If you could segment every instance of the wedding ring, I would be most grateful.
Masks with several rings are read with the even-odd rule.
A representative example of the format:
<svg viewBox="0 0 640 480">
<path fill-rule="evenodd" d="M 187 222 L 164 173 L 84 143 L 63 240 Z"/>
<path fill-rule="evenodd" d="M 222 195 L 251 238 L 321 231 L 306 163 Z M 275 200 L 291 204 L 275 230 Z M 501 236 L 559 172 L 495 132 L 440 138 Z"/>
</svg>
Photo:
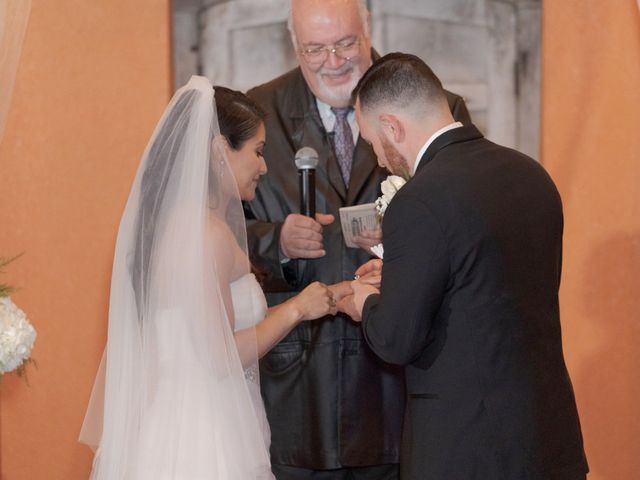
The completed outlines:
<svg viewBox="0 0 640 480">
<path fill-rule="evenodd" d="M 329 301 L 329 305 L 330 307 L 334 307 L 336 306 L 336 302 L 334 298 L 330 298 Z"/>
<path fill-rule="evenodd" d="M 354 280 L 359 280 L 360 278 L 360 276 L 356 274 L 355 276 L 354 274 Z"/>
</svg>

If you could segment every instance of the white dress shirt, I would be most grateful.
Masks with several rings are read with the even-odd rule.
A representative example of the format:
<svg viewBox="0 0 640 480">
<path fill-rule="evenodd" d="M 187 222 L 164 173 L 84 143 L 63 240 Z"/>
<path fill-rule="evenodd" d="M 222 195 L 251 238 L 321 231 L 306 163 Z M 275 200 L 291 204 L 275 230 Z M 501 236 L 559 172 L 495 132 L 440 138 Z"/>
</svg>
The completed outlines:
<svg viewBox="0 0 640 480">
<path fill-rule="evenodd" d="M 461 122 L 454 122 L 440 129 L 433 134 L 426 142 L 420 150 L 417 155 L 413 170 L 413 175 L 416 172 L 418 165 L 427 149 L 430 145 L 437 137 L 450 130 L 464 126 Z"/>
</svg>

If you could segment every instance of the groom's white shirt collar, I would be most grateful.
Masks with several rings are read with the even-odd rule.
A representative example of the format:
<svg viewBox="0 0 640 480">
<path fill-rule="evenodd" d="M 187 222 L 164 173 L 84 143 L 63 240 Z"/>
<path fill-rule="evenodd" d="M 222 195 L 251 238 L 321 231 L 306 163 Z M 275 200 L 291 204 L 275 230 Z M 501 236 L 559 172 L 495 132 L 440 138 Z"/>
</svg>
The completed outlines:
<svg viewBox="0 0 640 480">
<path fill-rule="evenodd" d="M 454 122 L 449 124 L 435 132 L 426 142 L 420 150 L 417 155 L 413 170 L 414 175 L 420 162 L 423 156 L 427 149 L 434 140 L 439 136 L 450 130 L 464 126 L 461 122 Z"/>
</svg>

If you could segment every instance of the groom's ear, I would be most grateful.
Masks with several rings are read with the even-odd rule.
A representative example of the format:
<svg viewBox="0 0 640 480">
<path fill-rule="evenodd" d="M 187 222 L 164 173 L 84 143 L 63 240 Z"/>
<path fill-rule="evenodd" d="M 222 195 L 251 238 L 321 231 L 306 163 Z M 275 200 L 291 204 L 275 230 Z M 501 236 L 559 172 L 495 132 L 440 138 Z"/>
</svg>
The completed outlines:
<svg viewBox="0 0 640 480">
<path fill-rule="evenodd" d="M 404 141 L 406 136 L 406 131 L 403 122 L 396 115 L 392 114 L 381 113 L 378 117 L 378 121 L 379 121 L 384 131 L 393 139 L 395 143 L 400 143 Z"/>
</svg>

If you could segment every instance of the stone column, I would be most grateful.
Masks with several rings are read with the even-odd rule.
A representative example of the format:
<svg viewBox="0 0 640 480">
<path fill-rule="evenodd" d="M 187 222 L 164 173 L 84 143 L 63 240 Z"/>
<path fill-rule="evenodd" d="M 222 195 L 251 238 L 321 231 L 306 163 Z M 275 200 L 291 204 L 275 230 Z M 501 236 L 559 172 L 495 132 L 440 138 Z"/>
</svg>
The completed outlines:
<svg viewBox="0 0 640 480">
<path fill-rule="evenodd" d="M 542 13 L 540 0 L 519 0 L 517 4 L 516 14 L 517 34 L 516 40 L 518 56 L 516 73 L 518 112 L 517 123 L 518 127 L 517 138 L 517 146 L 520 151 L 537 159 L 539 158 L 540 114 L 541 94 L 541 21 Z"/>
<path fill-rule="evenodd" d="M 425 60 L 442 80 L 446 88 L 462 95 L 465 99 L 475 124 L 491 139 L 501 144 L 516 148 L 536 158 L 538 150 L 540 82 L 540 30 L 541 0 L 368 0 L 372 17 L 372 38 L 374 47 L 382 54 L 392 51 L 412 52 Z M 216 83 L 243 90 L 271 79 L 297 65 L 286 26 L 289 0 L 174 0 L 174 45 L 176 86 L 183 84 L 193 72 L 203 74 Z"/>
<path fill-rule="evenodd" d="M 201 14 L 202 30 L 200 41 L 200 60 L 203 74 L 216 83 L 244 90 L 273 78 L 296 65 L 295 54 L 290 41 L 286 25 L 288 14 L 288 0 L 233 0 L 219 3 L 203 10 Z"/>
</svg>

